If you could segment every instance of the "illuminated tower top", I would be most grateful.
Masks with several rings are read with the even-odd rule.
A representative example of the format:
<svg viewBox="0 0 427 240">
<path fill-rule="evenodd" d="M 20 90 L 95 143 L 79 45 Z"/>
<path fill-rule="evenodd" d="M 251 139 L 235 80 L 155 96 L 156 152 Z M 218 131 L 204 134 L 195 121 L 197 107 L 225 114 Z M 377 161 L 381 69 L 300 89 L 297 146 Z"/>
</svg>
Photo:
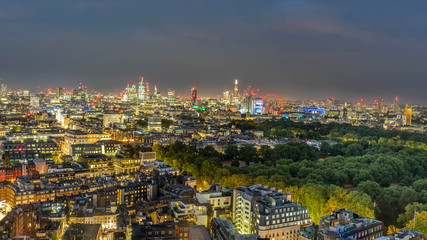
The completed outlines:
<svg viewBox="0 0 427 240">
<path fill-rule="evenodd" d="M 236 78 L 235 81 L 234 92 L 235 96 L 238 96 L 238 81 Z"/>
</svg>

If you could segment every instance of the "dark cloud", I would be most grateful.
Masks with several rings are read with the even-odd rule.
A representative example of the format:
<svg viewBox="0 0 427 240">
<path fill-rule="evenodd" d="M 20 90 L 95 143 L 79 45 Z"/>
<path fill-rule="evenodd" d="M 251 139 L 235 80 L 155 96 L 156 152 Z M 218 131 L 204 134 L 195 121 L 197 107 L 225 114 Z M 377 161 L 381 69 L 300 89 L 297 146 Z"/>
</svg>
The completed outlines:
<svg viewBox="0 0 427 240">
<path fill-rule="evenodd" d="M 257 87 L 264 93 L 273 92 L 287 98 L 319 98 L 332 96 L 349 100 L 361 97 L 383 98 L 390 101 L 397 95 L 404 101 L 424 104 L 427 100 L 426 94 L 427 26 L 426 4 L 420 1 L 387 1 L 381 2 L 316 0 L 262 1 L 164 1 L 52 1 L 1 1 L 0 16 L 0 75 L 11 87 L 33 89 L 37 87 L 74 86 L 80 82 L 86 83 L 89 87 L 107 91 L 122 88 L 129 82 L 135 81 L 141 75 L 164 92 L 168 88 L 175 88 L 180 94 L 187 94 L 191 86 L 197 86 L 202 95 L 215 96 L 232 87 L 234 77 L 239 79 L 243 87 L 249 85 Z"/>
</svg>

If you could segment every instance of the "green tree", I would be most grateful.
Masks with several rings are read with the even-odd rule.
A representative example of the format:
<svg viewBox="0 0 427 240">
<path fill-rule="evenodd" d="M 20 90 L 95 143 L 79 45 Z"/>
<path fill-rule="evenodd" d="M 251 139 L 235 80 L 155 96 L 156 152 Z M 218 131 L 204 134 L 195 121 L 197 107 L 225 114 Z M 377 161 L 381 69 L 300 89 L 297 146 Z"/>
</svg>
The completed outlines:
<svg viewBox="0 0 427 240">
<path fill-rule="evenodd" d="M 235 145 L 231 145 L 227 147 L 225 151 L 225 158 L 228 160 L 236 160 L 239 156 L 239 151 L 237 146 Z"/>
<path fill-rule="evenodd" d="M 367 181 L 361 182 L 357 187 L 358 190 L 367 194 L 373 199 L 375 200 L 381 193 L 382 189 L 380 185 L 377 183 L 369 180 Z"/>
<path fill-rule="evenodd" d="M 420 213 L 424 211 L 427 211 L 427 205 L 421 204 L 423 203 L 413 202 L 415 203 L 408 204 L 405 208 L 405 212 L 399 215 L 397 221 L 405 225 L 406 225 L 414 218 L 414 214 L 417 212 Z"/>
</svg>

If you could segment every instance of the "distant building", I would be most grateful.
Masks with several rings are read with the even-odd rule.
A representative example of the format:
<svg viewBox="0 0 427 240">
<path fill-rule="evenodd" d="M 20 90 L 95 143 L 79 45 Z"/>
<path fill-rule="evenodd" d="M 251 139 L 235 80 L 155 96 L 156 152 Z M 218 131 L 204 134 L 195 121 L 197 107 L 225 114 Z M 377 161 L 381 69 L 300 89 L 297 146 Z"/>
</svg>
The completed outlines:
<svg viewBox="0 0 427 240">
<path fill-rule="evenodd" d="M 70 130 L 65 133 L 63 142 L 62 143 L 61 148 L 62 152 L 66 154 L 70 154 L 70 147 L 71 145 L 82 144 L 91 144 L 95 143 L 99 141 L 107 140 L 111 140 L 111 138 L 110 134 L 97 132 L 90 133 L 79 130 Z"/>
<path fill-rule="evenodd" d="M 412 123 L 412 106 L 408 105 L 407 106 L 406 104 L 404 113 L 405 119 L 405 125 L 411 125 Z"/>
<path fill-rule="evenodd" d="M 61 99 L 61 98 L 63 95 L 63 88 L 59 87 L 56 89 L 56 97 L 57 99 Z"/>
<path fill-rule="evenodd" d="M 162 119 L 159 117 L 149 117 L 148 120 L 148 130 L 151 131 L 149 130 L 154 130 L 158 131 L 161 130 L 162 126 Z"/>
<path fill-rule="evenodd" d="M 197 103 L 197 91 L 195 87 L 192 87 L 190 93 L 190 99 L 194 105 L 195 104 Z"/>
<path fill-rule="evenodd" d="M 4 166 L 8 167 L 9 166 L 14 165 L 21 161 L 25 161 L 43 158 L 45 154 L 58 154 L 60 151 L 57 143 L 51 140 L 40 140 L 26 139 L 19 141 L 6 141 L 2 143 L 1 148 L 4 154 L 3 161 Z"/>
<path fill-rule="evenodd" d="M 120 186 L 118 189 L 118 198 L 117 196 L 118 205 L 124 204 L 129 207 L 138 202 L 148 200 L 149 192 L 149 188 L 146 186 L 148 186 L 146 182 L 135 182 L 133 183 L 129 183 L 128 185 Z"/>
<path fill-rule="evenodd" d="M 111 157 L 101 154 L 86 154 L 81 156 L 81 163 L 85 165 L 86 165 L 89 170 L 92 177 L 97 176 L 101 176 L 104 174 L 113 174 L 114 170 L 113 161 Z"/>
<path fill-rule="evenodd" d="M 111 124 L 119 124 L 123 123 L 123 114 L 111 113 L 104 113 L 103 116 L 103 126 L 106 127 L 110 127 Z"/>
</svg>

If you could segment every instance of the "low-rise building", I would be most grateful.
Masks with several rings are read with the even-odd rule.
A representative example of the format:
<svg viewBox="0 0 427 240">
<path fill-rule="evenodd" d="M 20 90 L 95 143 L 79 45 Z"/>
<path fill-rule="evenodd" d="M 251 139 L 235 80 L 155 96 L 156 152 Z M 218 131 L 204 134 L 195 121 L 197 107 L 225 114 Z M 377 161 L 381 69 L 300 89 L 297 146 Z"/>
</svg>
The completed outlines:
<svg viewBox="0 0 427 240">
<path fill-rule="evenodd" d="M 173 215 L 175 219 L 179 220 L 183 220 L 200 225 L 208 226 L 208 207 L 206 204 L 202 204 L 192 199 L 182 199 L 180 200 L 171 200 L 170 206 Z"/>
<path fill-rule="evenodd" d="M 196 198 L 199 203 L 210 204 L 213 212 L 212 217 L 225 217 L 230 216 L 232 204 L 232 188 L 224 188 L 214 183 L 208 190 L 196 193 Z"/>
<path fill-rule="evenodd" d="M 399 231 L 389 235 L 378 238 L 375 239 L 377 240 L 424 240 L 425 238 L 425 234 L 421 232 L 416 231 L 411 229 L 403 229 Z"/>
<path fill-rule="evenodd" d="M 357 215 L 357 214 L 349 210 L 344 209 L 340 209 L 331 213 L 331 215 L 325 216 L 320 219 L 319 226 L 319 232 L 317 235 L 317 239 L 321 240 L 348 239 L 355 239 L 366 240 L 379 238 L 385 235 L 386 231 L 383 222 L 373 219 Z"/>
</svg>

